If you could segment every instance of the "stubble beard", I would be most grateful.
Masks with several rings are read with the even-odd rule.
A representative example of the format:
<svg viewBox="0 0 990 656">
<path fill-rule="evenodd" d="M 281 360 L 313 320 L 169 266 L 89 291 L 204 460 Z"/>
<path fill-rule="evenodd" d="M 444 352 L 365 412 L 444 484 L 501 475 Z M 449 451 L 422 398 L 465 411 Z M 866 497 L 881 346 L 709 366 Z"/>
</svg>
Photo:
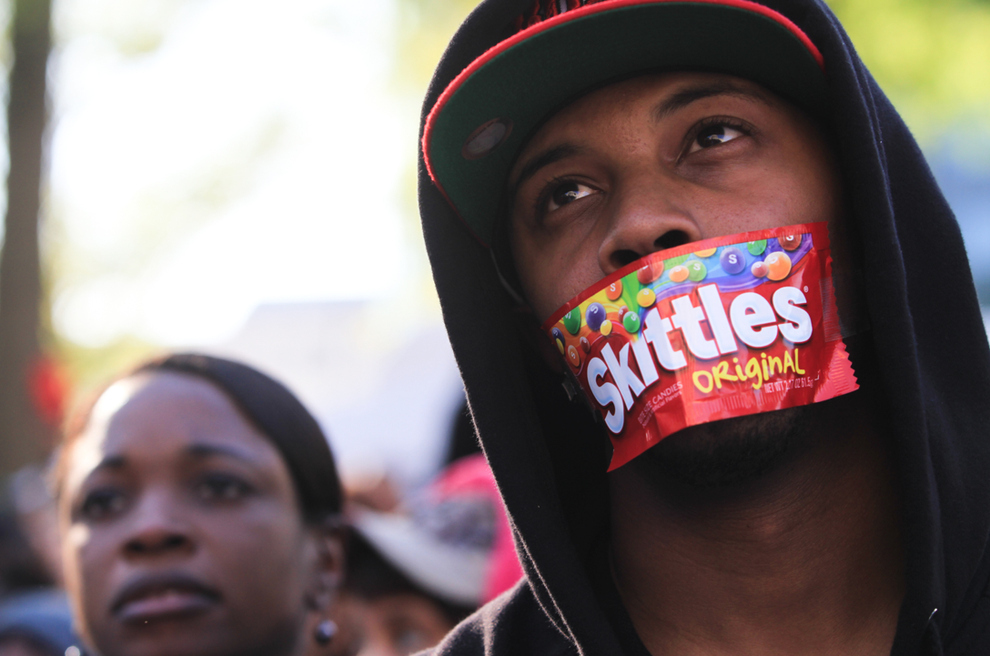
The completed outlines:
<svg viewBox="0 0 990 656">
<path fill-rule="evenodd" d="M 746 485 L 760 480 L 786 463 L 794 452 L 810 440 L 814 418 L 810 405 L 794 408 L 713 422 L 687 428 L 666 438 L 630 463 L 649 481 L 664 486 L 672 483 L 704 490 L 718 490 Z"/>
</svg>

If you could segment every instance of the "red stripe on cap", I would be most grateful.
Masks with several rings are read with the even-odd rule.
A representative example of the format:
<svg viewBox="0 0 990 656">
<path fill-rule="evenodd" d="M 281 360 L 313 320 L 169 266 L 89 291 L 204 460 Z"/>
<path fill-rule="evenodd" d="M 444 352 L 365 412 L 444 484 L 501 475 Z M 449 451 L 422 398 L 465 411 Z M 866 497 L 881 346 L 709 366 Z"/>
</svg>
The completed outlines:
<svg viewBox="0 0 990 656">
<path fill-rule="evenodd" d="M 595 4 L 591 4 L 559 14 L 527 28 L 493 46 L 476 59 L 448 84 L 427 116 L 421 146 L 427 171 L 431 179 L 451 205 L 450 199 L 434 174 L 431 164 L 428 149 L 433 127 L 437 116 L 450 98 L 465 81 L 479 69 L 495 57 L 519 43 L 541 32 L 566 22 L 597 13 L 628 6 L 669 3 L 674 2 L 679 3 L 712 4 L 738 8 L 768 17 L 787 29 L 804 45 L 824 72 L 824 57 L 807 35 L 792 21 L 778 12 L 762 5 L 746 0 L 646 0 L 606 0 Z"/>
</svg>

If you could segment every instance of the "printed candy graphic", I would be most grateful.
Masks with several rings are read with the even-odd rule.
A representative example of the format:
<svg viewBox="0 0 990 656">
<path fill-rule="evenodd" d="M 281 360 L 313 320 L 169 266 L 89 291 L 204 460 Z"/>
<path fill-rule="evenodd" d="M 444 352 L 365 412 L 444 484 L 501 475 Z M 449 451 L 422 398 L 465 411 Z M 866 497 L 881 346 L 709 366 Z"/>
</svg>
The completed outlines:
<svg viewBox="0 0 990 656">
<path fill-rule="evenodd" d="M 651 254 L 605 278 L 561 308 L 543 325 L 609 430 L 614 450 L 609 471 L 621 466 L 672 433 L 705 422 L 810 404 L 839 396 L 858 388 L 841 336 L 832 290 L 827 225 L 813 223 L 716 238 Z"/>
</svg>

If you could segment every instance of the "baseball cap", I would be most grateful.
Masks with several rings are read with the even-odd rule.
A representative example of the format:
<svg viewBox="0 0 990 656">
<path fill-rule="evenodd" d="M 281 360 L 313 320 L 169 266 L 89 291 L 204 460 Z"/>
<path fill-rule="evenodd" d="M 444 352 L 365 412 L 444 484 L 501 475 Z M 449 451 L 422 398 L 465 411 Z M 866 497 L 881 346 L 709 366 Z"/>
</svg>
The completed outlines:
<svg viewBox="0 0 990 656">
<path fill-rule="evenodd" d="M 422 589 L 450 603 L 475 607 L 493 598 L 516 583 L 523 574 L 512 541 L 507 518 L 490 469 L 482 455 L 472 455 L 461 459 L 450 465 L 420 494 L 408 500 L 406 511 L 386 513 L 354 508 L 351 519 L 354 529 L 379 552 L 384 559 Z"/>
<path fill-rule="evenodd" d="M 509 35 L 471 62 L 442 92 L 426 118 L 421 143 L 428 175 L 476 237 L 486 246 L 492 243 L 509 170 L 525 143 L 547 118 L 583 94 L 617 80 L 661 70 L 691 70 L 719 72 L 751 79 L 813 114 L 825 105 L 826 85 L 823 57 L 802 29 L 779 12 L 748 0 L 539 0 L 507 28 Z"/>
</svg>

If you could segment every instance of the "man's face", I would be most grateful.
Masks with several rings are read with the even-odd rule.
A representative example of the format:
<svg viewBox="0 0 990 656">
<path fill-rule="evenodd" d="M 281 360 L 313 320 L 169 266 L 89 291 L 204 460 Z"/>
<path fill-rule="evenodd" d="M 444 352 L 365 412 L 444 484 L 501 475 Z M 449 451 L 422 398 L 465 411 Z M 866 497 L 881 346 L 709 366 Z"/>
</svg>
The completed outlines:
<svg viewBox="0 0 990 656">
<path fill-rule="evenodd" d="M 731 76 L 705 73 L 673 73 L 643 76 L 616 83 L 582 97 L 556 114 L 532 137 L 509 174 L 510 230 L 512 251 L 524 293 L 541 322 L 578 293 L 619 268 L 650 253 L 696 240 L 788 225 L 836 220 L 841 206 L 839 178 L 827 144 L 812 120 L 756 83 Z"/>
</svg>

